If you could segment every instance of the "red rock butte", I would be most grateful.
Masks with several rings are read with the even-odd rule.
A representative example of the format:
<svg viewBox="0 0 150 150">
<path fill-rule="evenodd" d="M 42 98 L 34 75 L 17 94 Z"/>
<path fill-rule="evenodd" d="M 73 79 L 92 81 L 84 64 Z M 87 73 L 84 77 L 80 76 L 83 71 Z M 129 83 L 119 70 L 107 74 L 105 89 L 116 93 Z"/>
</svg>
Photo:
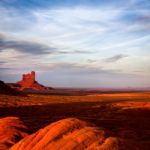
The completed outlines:
<svg viewBox="0 0 150 150">
<path fill-rule="evenodd" d="M 21 85 L 20 86 L 20 90 L 28 89 L 41 90 L 48 90 L 49 88 L 42 85 L 38 83 L 35 79 L 36 76 L 35 71 L 30 72 L 32 73 L 23 74 L 22 76 L 22 80 L 17 82 L 17 84 Z"/>
</svg>

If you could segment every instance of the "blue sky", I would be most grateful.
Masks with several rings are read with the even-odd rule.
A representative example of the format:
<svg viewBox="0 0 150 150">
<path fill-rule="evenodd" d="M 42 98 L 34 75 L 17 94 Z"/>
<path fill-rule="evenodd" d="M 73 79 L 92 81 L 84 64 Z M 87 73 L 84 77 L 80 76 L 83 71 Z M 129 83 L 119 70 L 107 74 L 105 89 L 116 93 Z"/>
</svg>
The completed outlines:
<svg viewBox="0 0 150 150">
<path fill-rule="evenodd" d="M 37 71 L 37 80 L 44 84 L 57 87 L 113 87 L 117 88 L 122 87 L 145 87 L 150 86 L 150 5 L 149 0 L 95 0 L 63 0 L 0 0 L 0 7 L 0 79 L 6 82 L 15 82 L 21 78 L 21 74 L 33 70 Z"/>
</svg>

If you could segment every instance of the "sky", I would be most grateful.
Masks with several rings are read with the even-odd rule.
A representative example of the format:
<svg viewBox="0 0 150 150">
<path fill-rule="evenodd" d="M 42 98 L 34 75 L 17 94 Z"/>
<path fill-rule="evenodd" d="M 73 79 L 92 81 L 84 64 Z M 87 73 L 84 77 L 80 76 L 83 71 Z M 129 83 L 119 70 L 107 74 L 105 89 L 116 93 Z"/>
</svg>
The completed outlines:
<svg viewBox="0 0 150 150">
<path fill-rule="evenodd" d="M 36 77 L 37 81 L 45 85 L 56 87 L 110 88 L 143 87 L 150 87 L 150 4 L 149 0 L 62 0 L 0 0 L 0 80 L 7 82 L 14 82 L 21 80 L 21 76 L 23 73 L 27 73 L 33 70 L 36 72 Z"/>
</svg>

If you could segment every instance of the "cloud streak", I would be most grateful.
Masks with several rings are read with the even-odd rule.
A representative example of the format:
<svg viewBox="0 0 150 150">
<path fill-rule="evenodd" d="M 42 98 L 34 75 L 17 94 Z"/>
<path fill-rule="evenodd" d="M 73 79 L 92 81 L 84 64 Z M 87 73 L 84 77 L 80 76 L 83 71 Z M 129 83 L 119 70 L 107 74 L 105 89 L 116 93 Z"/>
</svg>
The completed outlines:
<svg viewBox="0 0 150 150">
<path fill-rule="evenodd" d="M 129 56 L 124 54 L 123 54 L 120 54 L 113 56 L 105 59 L 104 61 L 109 63 L 116 62 Z"/>
<path fill-rule="evenodd" d="M 13 49 L 22 53 L 25 53 L 34 55 L 49 54 L 54 54 L 52 55 L 57 54 L 88 54 L 92 52 L 86 51 L 78 50 L 66 51 L 57 49 L 59 48 L 51 47 L 48 45 L 43 44 L 34 42 L 14 40 L 7 39 L 4 35 L 1 34 L 0 37 L 0 52 L 4 51 L 8 49 Z"/>
<path fill-rule="evenodd" d="M 101 1 L 97 0 L 89 1 L 68 1 L 66 0 L 62 2 L 56 1 L 25 0 L 27 1 L 19 0 L 8 1 L 10 0 L 4 0 L 0 2 L 0 17 L 2 18 L 0 24 L 0 32 L 3 36 L 0 37 L 0 53 L 1 65 L 3 68 L 13 68 L 15 67 L 21 70 L 22 66 L 26 70 L 34 70 L 49 71 L 55 76 L 62 75 L 61 80 L 71 78 L 74 80 L 82 74 L 80 81 L 84 80 L 86 76 L 88 76 L 87 81 L 101 78 L 107 82 L 105 78 L 108 74 L 112 81 L 116 77 L 121 80 L 124 75 L 130 74 L 141 75 L 141 72 L 134 72 L 142 67 L 142 74 L 148 76 L 150 72 L 147 70 L 149 62 L 150 52 L 149 53 L 150 29 L 149 31 L 150 23 L 150 6 L 148 0 L 128 0 L 127 2 L 115 0 Z M 131 81 L 122 79 L 122 84 L 132 83 Z M 56 83 L 61 82 L 59 78 Z M 147 79 L 146 77 L 144 83 L 146 83 Z M 71 82 L 74 84 L 77 82 Z"/>
<path fill-rule="evenodd" d="M 23 41 L 8 40 L 5 38 L 3 37 L 5 36 L 1 36 L 0 39 L 0 51 L 3 51 L 7 49 L 13 49 L 20 52 L 25 53 L 33 54 L 37 55 L 42 54 L 46 54 L 51 53 L 51 52 L 56 50 L 56 48 L 50 47 L 46 45 L 38 43 L 33 42 Z"/>
</svg>

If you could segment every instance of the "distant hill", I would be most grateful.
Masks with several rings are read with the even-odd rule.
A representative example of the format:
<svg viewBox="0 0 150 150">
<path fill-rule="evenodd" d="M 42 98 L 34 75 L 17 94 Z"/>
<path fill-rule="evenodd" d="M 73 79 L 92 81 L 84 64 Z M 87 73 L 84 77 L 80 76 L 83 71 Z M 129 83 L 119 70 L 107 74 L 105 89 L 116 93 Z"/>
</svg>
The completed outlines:
<svg viewBox="0 0 150 150">
<path fill-rule="evenodd" d="M 2 81 L 0 79 L 0 94 L 14 95 L 26 95 L 20 91 L 16 91 L 18 90 L 12 88 Z"/>
</svg>

